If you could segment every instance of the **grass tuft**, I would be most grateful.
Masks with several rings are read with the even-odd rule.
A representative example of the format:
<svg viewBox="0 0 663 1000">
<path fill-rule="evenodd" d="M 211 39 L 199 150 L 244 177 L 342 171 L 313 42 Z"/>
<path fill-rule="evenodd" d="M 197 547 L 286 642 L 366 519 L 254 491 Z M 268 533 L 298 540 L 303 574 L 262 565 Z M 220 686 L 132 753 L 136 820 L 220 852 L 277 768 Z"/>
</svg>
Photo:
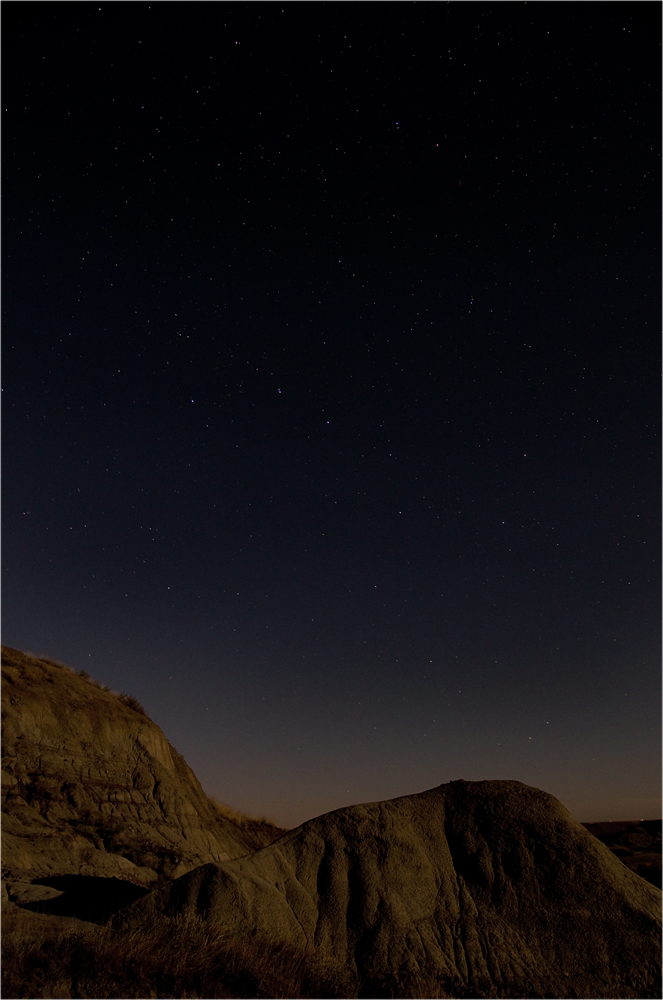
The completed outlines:
<svg viewBox="0 0 663 1000">
<path fill-rule="evenodd" d="M 279 829 L 278 824 L 271 819 L 264 817 L 256 817 L 237 811 L 230 806 L 208 795 L 208 800 L 217 814 L 241 828 L 253 826 L 257 824 L 268 826 Z"/>
<path fill-rule="evenodd" d="M 133 696 L 124 692 L 119 694 L 118 699 L 122 704 L 147 717 L 147 712 L 140 702 Z"/>
</svg>

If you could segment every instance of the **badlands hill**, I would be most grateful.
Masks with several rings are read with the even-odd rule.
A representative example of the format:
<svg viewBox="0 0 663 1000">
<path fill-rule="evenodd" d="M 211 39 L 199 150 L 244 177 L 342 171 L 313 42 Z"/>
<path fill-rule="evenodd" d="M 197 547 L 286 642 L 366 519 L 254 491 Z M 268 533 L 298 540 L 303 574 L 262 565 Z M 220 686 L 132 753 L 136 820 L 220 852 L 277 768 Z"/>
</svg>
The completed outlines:
<svg viewBox="0 0 663 1000">
<path fill-rule="evenodd" d="M 101 996 L 594 997 L 660 997 L 661 892 L 626 866 L 552 796 L 514 781 L 454 782 L 418 795 L 338 810 L 315 819 L 290 832 L 222 810 L 207 798 L 194 774 L 134 699 L 118 694 L 60 664 L 3 648 L 3 992 L 12 996 Z M 660 824 L 620 828 L 595 831 L 612 839 L 631 865 L 638 849 L 660 842 Z M 76 927 L 67 932 L 63 923 L 73 917 Z"/>
<path fill-rule="evenodd" d="M 60 664 L 2 647 L 2 859 L 4 876 L 23 882 L 55 876 L 117 877 L 144 887 L 204 864 L 241 856 L 275 840 L 283 831 L 266 822 L 252 821 L 224 810 L 208 799 L 190 768 L 133 698 L 119 694 Z"/>
<path fill-rule="evenodd" d="M 551 795 L 514 781 L 454 782 L 423 793 L 385 802 L 350 807 L 314 819 L 250 856 L 217 864 L 208 864 L 143 897 L 116 915 L 117 925 L 127 928 L 200 917 L 218 937 L 263 942 L 265 947 L 312 955 L 345 973 L 346 991 L 335 996 L 548 997 L 660 997 L 661 892 L 628 869 Z"/>
</svg>

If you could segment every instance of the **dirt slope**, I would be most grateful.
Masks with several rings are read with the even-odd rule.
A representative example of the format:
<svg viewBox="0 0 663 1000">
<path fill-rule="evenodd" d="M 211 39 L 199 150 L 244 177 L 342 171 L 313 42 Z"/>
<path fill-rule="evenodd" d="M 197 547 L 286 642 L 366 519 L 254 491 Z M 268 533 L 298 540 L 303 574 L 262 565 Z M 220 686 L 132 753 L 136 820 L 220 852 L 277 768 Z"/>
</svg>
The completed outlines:
<svg viewBox="0 0 663 1000">
<path fill-rule="evenodd" d="M 47 876 L 121 877 L 143 885 L 180 874 L 207 862 L 242 856 L 274 840 L 284 832 L 261 822 L 234 822 L 220 814 L 204 793 L 192 770 L 133 699 L 120 697 L 67 667 L 2 647 L 2 857 L 4 874 L 24 881 Z"/>
<path fill-rule="evenodd" d="M 204 916 L 217 933 L 240 939 L 248 937 L 316 953 L 321 958 L 342 966 L 357 982 L 359 996 L 548 997 L 660 997 L 660 891 L 627 869 L 608 849 L 586 831 L 554 797 L 514 781 L 457 781 L 421 794 L 380 803 L 350 807 L 316 818 L 251 856 L 198 869 L 149 894 L 116 915 L 124 927 L 196 913 Z"/>
</svg>

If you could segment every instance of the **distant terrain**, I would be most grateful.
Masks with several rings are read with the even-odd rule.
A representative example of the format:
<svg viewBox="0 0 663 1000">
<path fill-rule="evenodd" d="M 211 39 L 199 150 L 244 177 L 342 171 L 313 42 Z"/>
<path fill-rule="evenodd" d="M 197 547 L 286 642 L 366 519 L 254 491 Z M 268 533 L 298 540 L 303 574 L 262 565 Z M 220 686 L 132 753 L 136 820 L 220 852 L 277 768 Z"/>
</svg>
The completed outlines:
<svg viewBox="0 0 663 1000">
<path fill-rule="evenodd" d="M 649 820 L 595 823 L 583 824 L 588 830 L 611 850 L 628 868 L 661 889 L 661 844 L 662 822 L 658 820 Z"/>
<path fill-rule="evenodd" d="M 57 662 L 3 648 L 3 995 L 21 997 L 275 997 L 660 997 L 660 820 L 580 825 L 553 796 L 515 781 L 453 782 L 420 794 L 336 810 L 288 832 L 210 801 L 180 755 L 130 695 L 119 694 Z"/>
</svg>

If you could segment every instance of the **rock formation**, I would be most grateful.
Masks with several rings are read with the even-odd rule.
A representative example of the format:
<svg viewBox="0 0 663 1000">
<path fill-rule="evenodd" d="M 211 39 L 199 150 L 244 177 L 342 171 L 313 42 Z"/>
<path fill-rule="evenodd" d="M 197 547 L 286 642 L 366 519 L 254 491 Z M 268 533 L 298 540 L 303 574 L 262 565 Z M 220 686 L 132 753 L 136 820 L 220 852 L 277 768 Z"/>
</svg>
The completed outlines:
<svg viewBox="0 0 663 1000">
<path fill-rule="evenodd" d="M 661 892 L 629 869 L 549 794 L 514 781 L 454 782 L 418 795 L 342 809 L 315 819 L 290 832 L 221 812 L 206 796 L 191 770 L 137 703 L 57 663 L 3 648 L 3 907 L 16 915 L 27 907 L 61 920 L 80 917 L 103 923 L 111 913 L 118 931 L 146 927 L 145 940 L 157 933 L 170 943 L 187 917 L 204 930 L 204 941 L 249 954 L 286 956 L 332 970 L 343 991 L 313 995 L 479 997 L 660 997 Z M 599 834 L 620 839 L 619 848 L 632 865 L 635 849 L 653 848 L 661 828 L 615 829 Z"/>
<path fill-rule="evenodd" d="M 386 802 L 349 807 L 314 819 L 250 856 L 217 864 L 208 864 L 154 890 L 116 915 L 118 925 L 128 927 L 199 914 L 217 934 L 308 952 L 346 971 L 355 983 L 353 996 L 546 997 L 660 997 L 661 892 L 624 866 L 551 795 L 514 781 L 455 782 L 432 790 Z"/>
<path fill-rule="evenodd" d="M 2 647 L 2 781 L 3 811 L 2 846 L 3 873 L 22 882 L 52 876 L 119 877 L 144 886 L 210 862 L 241 856 L 274 840 L 285 831 L 258 821 L 232 822 L 207 798 L 191 769 L 132 697 L 118 695 L 55 661 L 36 658 Z"/>
</svg>

